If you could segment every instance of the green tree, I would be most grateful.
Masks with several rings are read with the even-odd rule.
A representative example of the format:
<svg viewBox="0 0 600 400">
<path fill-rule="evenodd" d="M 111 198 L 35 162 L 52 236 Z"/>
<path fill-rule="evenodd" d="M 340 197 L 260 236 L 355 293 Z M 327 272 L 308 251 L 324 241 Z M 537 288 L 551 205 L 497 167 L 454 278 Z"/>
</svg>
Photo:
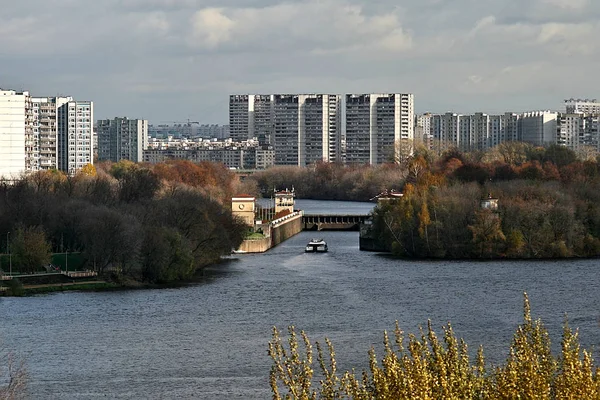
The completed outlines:
<svg viewBox="0 0 600 400">
<path fill-rule="evenodd" d="M 194 258 L 188 242 L 182 235 L 175 230 L 162 227 L 152 228 L 149 227 L 145 229 L 145 237 L 142 244 L 141 255 L 142 279 L 145 281 L 158 283 L 189 279 L 196 272 Z"/>
<path fill-rule="evenodd" d="M 564 146 L 556 144 L 552 144 L 545 151 L 543 157 L 543 161 L 549 161 L 555 164 L 559 168 L 571 164 L 577 160 L 577 154 L 572 150 Z"/>
<path fill-rule="evenodd" d="M 41 227 L 29 227 L 25 228 L 19 228 L 11 244 L 11 248 L 13 263 L 20 272 L 36 272 L 44 265 L 49 264 L 51 259 L 51 244 L 46 240 L 46 235 Z"/>
</svg>

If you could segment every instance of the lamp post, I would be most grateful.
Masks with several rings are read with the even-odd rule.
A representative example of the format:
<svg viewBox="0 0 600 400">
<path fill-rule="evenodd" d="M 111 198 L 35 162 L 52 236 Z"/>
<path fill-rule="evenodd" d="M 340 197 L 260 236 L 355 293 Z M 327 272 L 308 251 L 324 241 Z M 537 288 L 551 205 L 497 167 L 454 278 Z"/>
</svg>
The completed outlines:
<svg viewBox="0 0 600 400">
<path fill-rule="evenodd" d="M 7 232 L 7 251 L 9 255 L 9 275 L 12 276 L 12 255 L 10 251 L 10 242 L 9 238 L 10 232 Z"/>
</svg>

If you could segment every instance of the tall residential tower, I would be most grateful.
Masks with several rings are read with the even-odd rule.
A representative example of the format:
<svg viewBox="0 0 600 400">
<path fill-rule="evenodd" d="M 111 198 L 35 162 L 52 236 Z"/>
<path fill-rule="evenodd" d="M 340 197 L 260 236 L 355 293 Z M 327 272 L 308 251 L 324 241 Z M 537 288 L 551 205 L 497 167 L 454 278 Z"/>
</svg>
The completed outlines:
<svg viewBox="0 0 600 400">
<path fill-rule="evenodd" d="M 97 121 L 98 151 L 98 157 L 99 161 L 110 161 L 117 162 L 124 159 L 136 162 L 143 162 L 143 151 L 148 148 L 148 120 L 120 118 L 118 118 Z"/>
</svg>

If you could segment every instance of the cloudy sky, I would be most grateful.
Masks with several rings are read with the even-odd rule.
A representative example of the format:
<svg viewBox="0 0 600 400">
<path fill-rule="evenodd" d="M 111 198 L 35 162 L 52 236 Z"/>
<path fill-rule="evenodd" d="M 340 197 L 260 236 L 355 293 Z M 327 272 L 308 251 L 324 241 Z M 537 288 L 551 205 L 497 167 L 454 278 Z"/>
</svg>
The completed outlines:
<svg viewBox="0 0 600 400">
<path fill-rule="evenodd" d="M 558 109 L 566 97 L 600 97 L 600 0 L 155 0 L 0 0 L 0 87 L 29 90 L 35 96 L 65 94 L 84 100 L 94 100 L 96 118 L 123 116 L 145 118 L 155 123 L 190 119 L 204 123 L 227 123 L 229 93 L 279 93 L 414 92 L 416 112 L 492 112 Z"/>
</svg>

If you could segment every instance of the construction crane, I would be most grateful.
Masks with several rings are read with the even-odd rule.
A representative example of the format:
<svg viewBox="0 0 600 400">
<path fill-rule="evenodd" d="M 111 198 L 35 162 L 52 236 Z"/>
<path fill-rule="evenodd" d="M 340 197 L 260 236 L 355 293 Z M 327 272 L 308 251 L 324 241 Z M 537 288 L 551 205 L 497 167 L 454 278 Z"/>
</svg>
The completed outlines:
<svg viewBox="0 0 600 400">
<path fill-rule="evenodd" d="M 191 126 L 191 124 L 195 124 L 199 125 L 201 124 L 197 121 L 191 121 L 188 117 L 187 121 L 158 121 L 159 124 L 165 124 L 163 123 L 174 124 L 180 124 L 180 125 L 184 124 L 188 126 Z"/>
</svg>

